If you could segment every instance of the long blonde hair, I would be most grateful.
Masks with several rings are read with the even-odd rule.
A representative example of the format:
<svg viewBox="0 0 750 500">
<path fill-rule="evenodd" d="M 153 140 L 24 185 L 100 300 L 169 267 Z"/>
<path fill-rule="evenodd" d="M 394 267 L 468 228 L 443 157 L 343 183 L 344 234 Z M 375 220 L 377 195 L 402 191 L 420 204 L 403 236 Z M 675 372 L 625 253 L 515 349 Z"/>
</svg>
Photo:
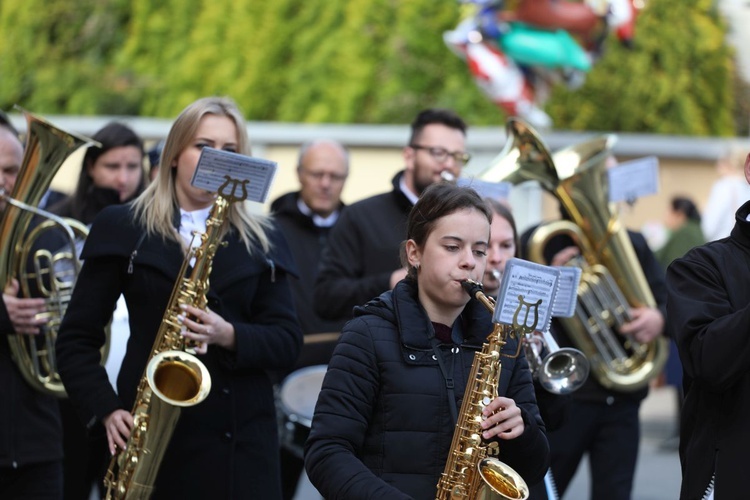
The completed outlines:
<svg viewBox="0 0 750 500">
<path fill-rule="evenodd" d="M 172 168 L 180 154 L 188 147 L 193 140 L 202 117 L 208 114 L 227 117 L 234 122 L 238 134 L 237 152 L 249 156 L 251 152 L 245 121 L 235 102 L 228 97 L 205 97 L 194 102 L 185 108 L 176 119 L 169 132 L 162 151 L 157 177 L 133 203 L 133 207 L 136 220 L 145 227 L 148 233 L 161 235 L 165 239 L 173 240 L 183 244 L 173 223 L 175 213 L 179 208 L 175 186 L 176 169 Z M 265 231 L 271 227 L 270 220 L 265 216 L 251 213 L 244 201 L 230 205 L 228 216 L 230 226 L 237 229 L 250 254 L 258 245 L 265 254 L 270 248 L 270 243 Z"/>
</svg>

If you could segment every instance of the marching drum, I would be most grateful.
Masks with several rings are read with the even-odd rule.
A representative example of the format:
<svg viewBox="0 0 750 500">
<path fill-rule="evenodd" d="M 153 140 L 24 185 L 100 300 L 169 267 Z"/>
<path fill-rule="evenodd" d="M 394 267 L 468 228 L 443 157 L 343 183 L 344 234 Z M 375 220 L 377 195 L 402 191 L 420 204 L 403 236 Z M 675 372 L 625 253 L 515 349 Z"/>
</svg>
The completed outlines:
<svg viewBox="0 0 750 500">
<path fill-rule="evenodd" d="M 280 433 L 281 445 L 298 457 L 303 458 L 305 442 L 309 434 L 315 405 L 322 386 L 323 379 L 327 370 L 327 365 L 315 365 L 299 369 L 290 374 L 282 383 L 279 393 L 279 401 L 280 411 L 283 423 Z"/>
</svg>

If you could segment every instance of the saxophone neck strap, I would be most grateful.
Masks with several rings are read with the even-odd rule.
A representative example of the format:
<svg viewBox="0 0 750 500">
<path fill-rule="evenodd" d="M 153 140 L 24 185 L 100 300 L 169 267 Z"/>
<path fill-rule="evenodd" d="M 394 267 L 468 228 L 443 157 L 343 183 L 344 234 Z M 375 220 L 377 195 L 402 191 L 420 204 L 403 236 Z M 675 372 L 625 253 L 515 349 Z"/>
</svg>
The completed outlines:
<svg viewBox="0 0 750 500">
<path fill-rule="evenodd" d="M 451 357 L 451 370 L 446 369 L 446 363 L 442 351 L 439 346 L 439 342 L 434 333 L 434 329 L 430 323 L 430 341 L 437 361 L 442 374 L 445 380 L 448 398 L 448 405 L 451 415 L 454 427 L 458 420 L 458 411 L 456 406 L 455 387 L 453 376 L 455 364 L 455 355 L 457 351 L 453 353 L 453 349 L 459 349 L 455 345 L 452 349 L 453 354 Z M 457 338 L 456 334 L 460 335 L 460 318 L 454 322 L 452 334 L 452 338 Z"/>
</svg>

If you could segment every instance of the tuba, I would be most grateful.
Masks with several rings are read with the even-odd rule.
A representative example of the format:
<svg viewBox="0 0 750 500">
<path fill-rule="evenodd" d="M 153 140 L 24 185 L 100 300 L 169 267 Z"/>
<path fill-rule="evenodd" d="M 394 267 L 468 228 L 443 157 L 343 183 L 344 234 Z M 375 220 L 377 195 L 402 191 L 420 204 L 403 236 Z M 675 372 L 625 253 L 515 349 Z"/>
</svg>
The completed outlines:
<svg viewBox="0 0 750 500">
<path fill-rule="evenodd" d="M 23 111 L 27 121 L 27 133 L 23 161 L 12 193 L 0 193 L 0 198 L 7 204 L 0 221 L 0 282 L 4 285 L 14 278 L 18 279 L 22 297 L 42 297 L 46 299 L 46 309 L 38 316 L 46 319 L 39 337 L 19 334 L 7 336 L 11 354 L 25 380 L 36 390 L 59 397 L 65 397 L 66 393 L 57 371 L 54 346 L 58 330 L 68 304 L 81 265 L 76 250 L 76 242 L 84 240 L 88 233 L 87 227 L 77 221 L 56 216 L 37 207 L 65 159 L 81 146 L 95 144 L 92 140 L 63 131 L 38 116 Z M 61 231 L 66 241 L 62 248 L 54 252 L 36 246 L 51 231 Z M 35 215 L 44 221 L 30 230 Z M 106 359 L 107 345 L 104 346 L 102 363 Z"/>
<path fill-rule="evenodd" d="M 243 196 L 237 197 L 232 193 L 226 194 L 222 191 L 232 183 L 235 189 L 239 186 L 228 177 L 226 183 L 221 187 L 206 223 L 206 232 L 200 235 L 201 241 L 197 248 L 191 247 L 184 260 L 155 339 L 148 362 L 138 386 L 133 410 L 134 426 L 124 450 L 112 458 L 105 476 L 106 499 L 145 499 L 151 496 L 160 465 L 178 420 L 181 408 L 194 406 L 205 400 L 211 389 L 211 376 L 205 364 L 189 351 L 195 346 L 181 335 L 182 326 L 178 318 L 183 312 L 180 306 L 185 304 L 205 310 L 213 259 L 220 245 L 231 202 L 244 200 L 247 195 L 242 183 Z M 185 276 L 193 256 L 195 260 L 190 276 Z"/>
<path fill-rule="evenodd" d="M 495 323 L 494 328 L 480 350 L 475 355 L 453 437 L 450 454 L 437 486 L 436 500 L 462 499 L 481 500 L 526 500 L 529 495 L 529 489 L 523 478 L 513 469 L 496 458 L 499 450 L 498 442 L 484 442 L 481 437 L 482 431 L 480 426 L 483 410 L 497 395 L 497 389 L 501 368 L 501 352 L 508 336 L 516 336 L 516 327 Z M 468 294 L 482 303 L 491 312 L 495 309 L 494 301 L 483 293 L 481 284 L 468 280 L 461 283 Z M 519 349 L 513 357 L 519 356 L 521 341 L 519 337 Z"/>
<path fill-rule="evenodd" d="M 560 318 L 561 324 L 573 341 L 589 360 L 593 374 L 602 386 L 624 392 L 636 391 L 660 373 L 666 361 L 668 347 L 665 338 L 659 337 L 645 344 L 616 333 L 619 326 L 629 320 L 629 308 L 642 306 L 655 307 L 655 300 L 627 233 L 608 198 L 605 162 L 615 141 L 615 135 L 606 135 L 560 150 L 552 156 L 533 128 L 515 117 L 507 121 L 508 141 L 502 152 L 480 176 L 486 181 L 506 181 L 515 184 L 531 180 L 539 182 L 543 188 L 553 194 L 573 221 L 559 221 L 539 226 L 529 240 L 529 260 L 545 264 L 544 249 L 549 241 L 557 235 L 568 235 L 581 250 L 582 257 L 576 264 L 582 268 L 576 312 L 572 318 Z"/>
</svg>

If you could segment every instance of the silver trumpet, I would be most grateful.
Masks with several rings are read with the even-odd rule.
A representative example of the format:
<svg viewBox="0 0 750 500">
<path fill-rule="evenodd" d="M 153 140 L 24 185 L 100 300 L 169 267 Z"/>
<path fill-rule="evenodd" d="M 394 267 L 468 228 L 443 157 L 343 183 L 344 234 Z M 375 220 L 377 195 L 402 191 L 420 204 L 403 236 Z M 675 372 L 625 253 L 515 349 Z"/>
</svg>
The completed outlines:
<svg viewBox="0 0 750 500">
<path fill-rule="evenodd" d="M 535 331 L 526 335 L 523 344 L 528 363 L 534 377 L 544 389 L 553 394 L 562 395 L 572 393 L 581 387 L 588 377 L 590 369 L 590 363 L 582 352 L 573 348 L 560 348 L 556 341 L 548 331 L 543 332 Z"/>
</svg>

